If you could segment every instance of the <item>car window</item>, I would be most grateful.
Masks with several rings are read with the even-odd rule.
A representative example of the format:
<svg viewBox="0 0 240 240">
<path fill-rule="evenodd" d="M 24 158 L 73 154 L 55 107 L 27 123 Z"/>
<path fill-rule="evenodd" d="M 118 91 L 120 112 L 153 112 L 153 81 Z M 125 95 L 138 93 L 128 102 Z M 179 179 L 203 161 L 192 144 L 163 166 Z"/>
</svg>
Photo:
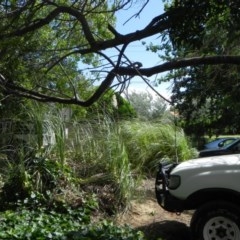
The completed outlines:
<svg viewBox="0 0 240 240">
<path fill-rule="evenodd" d="M 233 148 L 237 147 L 238 144 L 240 144 L 240 140 L 238 139 L 235 140 L 228 144 L 223 147 L 226 148 L 230 148 L 235 147 Z"/>
<path fill-rule="evenodd" d="M 223 145 L 220 147 L 224 147 L 234 142 L 236 139 L 227 139 L 223 141 L 221 145 Z"/>
</svg>

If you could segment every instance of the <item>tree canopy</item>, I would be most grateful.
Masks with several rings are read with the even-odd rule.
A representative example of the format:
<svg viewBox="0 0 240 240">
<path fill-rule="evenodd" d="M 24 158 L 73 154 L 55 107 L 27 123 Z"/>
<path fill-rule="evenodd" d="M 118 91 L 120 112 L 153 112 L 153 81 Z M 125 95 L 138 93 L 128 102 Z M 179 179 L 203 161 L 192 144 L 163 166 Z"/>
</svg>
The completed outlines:
<svg viewBox="0 0 240 240">
<path fill-rule="evenodd" d="M 194 107 L 200 109 L 207 105 L 212 106 L 212 103 L 220 102 L 220 97 L 224 91 L 223 108 L 235 99 L 239 92 L 229 93 L 229 84 L 225 84 L 231 79 L 231 89 L 237 89 L 240 58 L 238 49 L 240 5 L 237 1 L 224 1 L 212 0 L 203 2 L 192 0 L 179 0 L 165 1 L 165 12 L 154 18 L 141 30 L 136 25 L 136 31 L 123 34 L 115 28 L 116 12 L 124 8 L 134 7 L 135 0 L 127 0 L 93 1 L 89 0 L 73 1 L 41 1 L 37 0 L 27 1 L 10 1 L 0 1 L 0 77 L 1 97 L 6 97 L 12 95 L 19 96 L 44 102 L 53 102 L 71 104 L 87 107 L 93 104 L 109 89 L 119 86 L 121 91 L 134 76 L 141 76 L 144 82 L 150 76 L 164 72 L 169 73 L 165 80 L 174 79 L 173 99 L 171 103 L 178 103 L 178 111 Z M 159 43 L 156 49 L 165 51 L 160 65 L 144 68 L 139 62 L 133 62 L 126 56 L 126 51 L 130 43 L 141 40 L 154 35 L 158 35 Z M 90 79 L 79 70 L 79 64 L 91 65 L 95 74 L 94 79 Z M 94 83 L 97 79 L 98 86 L 94 91 L 86 91 L 86 82 Z M 144 8 L 151 0 L 141 0 L 142 7 L 135 16 L 140 16 L 144 12 Z M 105 50 L 115 48 L 118 52 L 117 58 L 112 58 Z M 189 113 L 185 112 L 185 118 L 190 117 Z M 199 91 L 204 92 L 200 98 Z M 219 113 L 214 117 L 219 118 Z"/>
<path fill-rule="evenodd" d="M 172 100 L 174 101 L 176 106 L 185 122 L 186 131 L 199 134 L 207 133 L 210 135 L 224 133 L 235 133 L 240 130 L 239 122 L 240 112 L 240 106 L 238 101 L 239 89 L 239 65 L 231 65 L 227 64 L 215 65 L 210 66 L 206 64 L 204 65 L 192 66 L 175 71 L 168 76 L 174 79 L 174 83 Z M 192 10 L 181 23 L 182 27 L 176 25 L 169 31 L 169 35 L 171 44 L 171 52 L 172 59 L 182 59 L 196 55 L 209 56 L 239 55 L 239 38 L 240 30 L 238 22 L 240 15 L 240 4 L 233 1 L 215 1 L 200 2 L 198 8 L 194 8 L 196 5 L 194 1 L 177 1 L 168 6 L 169 10 L 181 7 L 183 8 L 187 7 Z"/>
</svg>

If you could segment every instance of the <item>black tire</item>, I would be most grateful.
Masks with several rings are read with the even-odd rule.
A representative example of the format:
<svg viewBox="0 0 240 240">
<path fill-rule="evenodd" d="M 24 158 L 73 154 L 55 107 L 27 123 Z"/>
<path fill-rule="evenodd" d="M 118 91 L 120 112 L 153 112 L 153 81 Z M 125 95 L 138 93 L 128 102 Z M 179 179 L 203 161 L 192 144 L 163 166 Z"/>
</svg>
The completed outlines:
<svg viewBox="0 0 240 240">
<path fill-rule="evenodd" d="M 214 201 L 206 204 L 196 210 L 192 218 L 190 226 L 193 240 L 240 240 L 240 208 L 236 205 L 232 203 L 225 201 Z"/>
</svg>

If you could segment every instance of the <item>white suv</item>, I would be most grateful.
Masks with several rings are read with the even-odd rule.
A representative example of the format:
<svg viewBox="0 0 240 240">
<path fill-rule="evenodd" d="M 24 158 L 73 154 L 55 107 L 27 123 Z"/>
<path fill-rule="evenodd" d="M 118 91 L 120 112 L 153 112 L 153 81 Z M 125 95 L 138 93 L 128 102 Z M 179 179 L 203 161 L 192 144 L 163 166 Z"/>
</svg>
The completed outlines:
<svg viewBox="0 0 240 240">
<path fill-rule="evenodd" d="M 159 204 L 167 211 L 179 213 L 185 210 L 196 210 L 193 215 L 190 226 L 193 240 L 240 240 L 240 154 L 230 155 L 217 156 L 195 159 L 183 162 L 179 164 L 165 163 L 160 164 L 156 179 L 156 196 Z"/>
</svg>

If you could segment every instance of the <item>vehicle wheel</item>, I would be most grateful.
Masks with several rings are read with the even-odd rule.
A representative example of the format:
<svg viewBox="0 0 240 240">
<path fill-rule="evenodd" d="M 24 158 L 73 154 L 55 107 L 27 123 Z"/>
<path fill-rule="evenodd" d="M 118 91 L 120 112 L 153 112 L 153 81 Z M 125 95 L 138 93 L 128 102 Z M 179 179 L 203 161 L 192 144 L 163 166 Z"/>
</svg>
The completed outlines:
<svg viewBox="0 0 240 240">
<path fill-rule="evenodd" d="M 214 201 L 204 205 L 200 208 L 196 210 L 192 218 L 190 226 L 191 226 L 192 238 L 195 240 L 240 240 L 240 208 L 236 205 L 229 202 L 221 201 Z"/>
</svg>

